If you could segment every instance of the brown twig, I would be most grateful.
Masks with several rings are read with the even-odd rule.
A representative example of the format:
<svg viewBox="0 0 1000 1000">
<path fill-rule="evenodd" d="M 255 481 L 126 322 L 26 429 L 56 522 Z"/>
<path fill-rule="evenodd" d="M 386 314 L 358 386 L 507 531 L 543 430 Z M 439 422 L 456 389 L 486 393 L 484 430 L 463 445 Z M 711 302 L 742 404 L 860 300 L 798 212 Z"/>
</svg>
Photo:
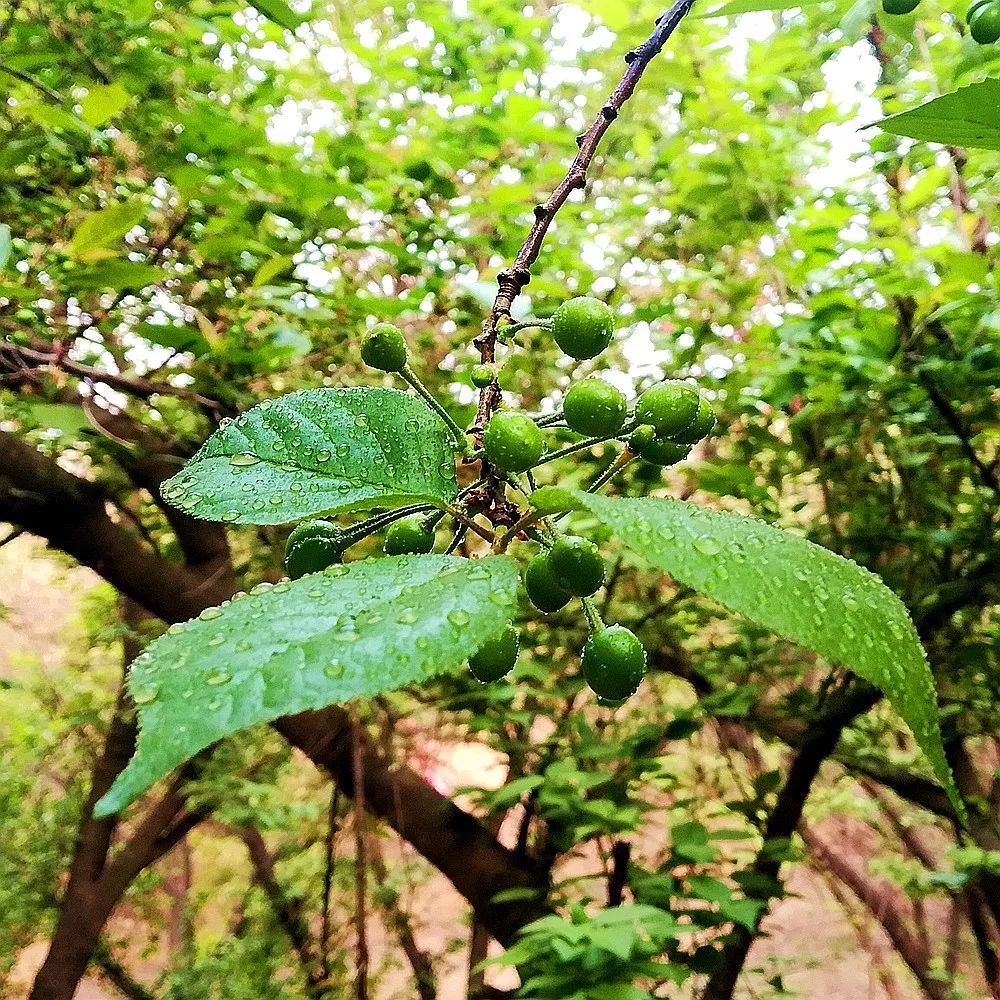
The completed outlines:
<svg viewBox="0 0 1000 1000">
<path fill-rule="evenodd" d="M 154 381 L 138 376 L 126 376 L 109 372 L 82 364 L 69 358 L 62 347 L 54 351 L 44 351 L 21 345 L 6 343 L 0 346 L 0 370 L 9 368 L 14 371 L 18 363 L 28 368 L 49 367 L 59 370 L 89 383 L 102 383 L 127 395 L 146 400 L 157 395 L 168 395 L 193 402 L 210 414 L 219 415 L 223 408 L 219 402 L 195 392 L 166 383 Z"/>
<path fill-rule="evenodd" d="M 333 783 L 330 799 L 327 821 L 327 829 L 324 843 L 325 857 L 323 881 L 320 941 L 320 964 L 324 977 L 328 979 L 330 975 L 331 903 L 332 886 L 336 860 L 336 836 L 338 829 L 337 818 L 340 790 L 337 784 Z"/>
<path fill-rule="evenodd" d="M 364 792 L 364 773 L 359 720 L 353 719 L 351 727 L 352 751 L 352 767 L 355 811 L 354 824 L 355 848 L 355 913 L 357 940 L 357 971 L 355 989 L 356 1000 L 367 1000 L 369 960 L 366 926 L 366 870 L 364 820 L 365 799 Z"/>
<path fill-rule="evenodd" d="M 563 180 L 554 189 L 546 202 L 534 208 L 535 220 L 512 265 L 497 275 L 498 290 L 491 310 L 474 342 L 483 363 L 494 363 L 501 319 L 510 319 L 510 311 L 514 301 L 530 280 L 530 268 L 537 259 L 546 234 L 557 213 L 575 189 L 585 187 L 587 174 L 601 139 L 634 91 L 646 68 L 664 46 L 682 19 L 692 7 L 694 0 L 677 0 L 668 12 L 658 18 L 652 33 L 638 48 L 629 51 L 625 57 L 627 68 L 614 90 L 589 128 L 577 138 L 579 150 Z M 481 390 L 475 421 L 470 430 L 481 447 L 483 430 L 502 399 L 500 388 L 495 380 Z M 492 488 L 501 489 L 503 480 L 494 478 L 490 480 Z"/>
</svg>

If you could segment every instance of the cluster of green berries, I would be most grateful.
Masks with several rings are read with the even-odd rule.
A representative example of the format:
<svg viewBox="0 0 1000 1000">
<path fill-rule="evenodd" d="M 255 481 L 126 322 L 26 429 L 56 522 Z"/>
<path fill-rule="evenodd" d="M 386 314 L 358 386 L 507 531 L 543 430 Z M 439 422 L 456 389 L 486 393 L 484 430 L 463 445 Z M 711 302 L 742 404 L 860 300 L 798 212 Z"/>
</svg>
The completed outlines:
<svg viewBox="0 0 1000 1000">
<path fill-rule="evenodd" d="M 692 446 L 710 433 L 716 423 L 712 408 L 693 385 L 677 380 L 666 380 L 647 389 L 637 399 L 628 444 L 631 451 L 650 463 L 663 466 L 672 465 L 686 457 Z M 609 439 L 622 434 L 628 418 L 627 400 L 622 392 L 604 380 L 591 376 L 573 385 L 565 396 L 563 414 L 568 428 L 584 435 Z M 544 434 L 534 421 L 521 413 L 502 411 L 491 418 L 483 437 L 484 452 L 492 464 L 506 472 L 523 472 L 537 465 L 545 452 Z"/>
<path fill-rule="evenodd" d="M 628 441 L 631 451 L 653 464 L 671 465 L 686 457 L 692 445 L 710 433 L 716 421 L 711 407 L 691 384 L 670 379 L 646 390 L 637 401 Z M 599 377 L 591 376 L 574 384 L 567 392 L 562 406 L 566 426 L 582 435 L 609 438 L 623 434 L 629 417 L 627 399 L 619 389 Z M 610 345 L 614 330 L 614 314 L 606 304 L 591 297 L 577 297 L 559 306 L 551 317 L 551 332 L 559 348 L 575 359 L 593 359 Z M 542 431 L 529 417 L 513 412 L 499 412 L 491 419 L 482 438 L 486 456 L 495 466 L 507 472 L 523 472 L 537 464 L 545 451 Z"/>
<path fill-rule="evenodd" d="M 565 394 L 561 416 L 567 428 L 588 438 L 626 440 L 628 452 L 658 466 L 672 465 L 686 457 L 693 445 L 710 433 L 716 421 L 711 407 L 691 383 L 666 379 L 640 393 L 631 412 L 625 395 L 608 381 L 593 375 L 573 384 Z M 596 543 L 580 536 L 544 537 L 545 549 L 529 561 L 524 572 L 525 593 L 533 606 L 545 615 L 561 610 L 574 598 L 587 600 L 605 583 L 606 566 Z M 593 630 L 582 651 L 582 673 L 602 704 L 617 705 L 636 691 L 645 672 L 646 653 L 639 638 L 622 625 L 604 626 L 588 604 Z M 546 324 L 560 350 L 577 361 L 595 358 L 610 346 L 615 331 L 614 312 L 602 301 L 589 297 L 576 297 L 560 305 Z M 483 456 L 505 475 L 530 470 L 546 457 L 545 433 L 537 421 L 524 413 L 506 410 L 494 414 L 487 424 L 482 437 Z M 346 547 L 356 539 L 326 521 L 312 521 L 295 528 L 288 540 L 285 565 L 292 577 L 315 571 L 340 560 Z M 427 397 L 408 364 L 408 347 L 400 329 L 382 322 L 369 331 L 361 346 L 361 357 L 371 367 L 400 375 Z M 482 682 L 498 681 L 513 669 L 519 652 L 518 632 L 509 624 L 498 636 L 490 637 L 470 660 L 471 673 Z M 403 518 L 388 525 L 383 548 L 387 555 L 430 553 L 435 542 L 435 519 L 426 517 Z M 477 364 L 470 373 L 473 385 L 482 388 L 494 383 L 498 371 L 493 364 Z"/>
<path fill-rule="evenodd" d="M 966 19 L 972 39 L 982 45 L 993 44 L 1000 40 L 1000 0 L 975 0 L 967 10 Z M 919 6 L 920 0 L 882 0 L 883 9 L 887 14 L 900 16 L 910 14 Z"/>
</svg>

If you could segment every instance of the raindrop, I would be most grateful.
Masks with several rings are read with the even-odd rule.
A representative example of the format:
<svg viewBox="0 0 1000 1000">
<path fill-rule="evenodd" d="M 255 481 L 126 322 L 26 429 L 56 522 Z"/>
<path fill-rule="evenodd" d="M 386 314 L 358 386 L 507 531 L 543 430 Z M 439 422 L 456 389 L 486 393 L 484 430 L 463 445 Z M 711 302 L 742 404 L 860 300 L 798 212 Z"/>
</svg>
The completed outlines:
<svg viewBox="0 0 1000 1000">
<path fill-rule="evenodd" d="M 210 621 L 219 618 L 223 613 L 221 609 L 216 607 L 211 607 L 203 610 L 198 616 L 201 621 Z"/>
<path fill-rule="evenodd" d="M 224 670 L 219 670 L 209 674 L 206 678 L 206 683 L 210 686 L 219 686 L 228 683 L 232 678 L 232 674 Z"/>
<path fill-rule="evenodd" d="M 159 695 L 159 689 L 150 687 L 152 688 L 140 688 L 132 691 L 132 696 L 133 702 L 137 705 L 146 705 L 155 701 Z"/>
<path fill-rule="evenodd" d="M 722 548 L 721 544 L 714 538 L 710 536 L 699 536 L 694 539 L 693 544 L 694 548 L 703 554 L 709 556 L 717 555 L 721 552 Z"/>
<path fill-rule="evenodd" d="M 447 618 L 455 627 L 461 627 L 467 625 L 471 620 L 471 615 L 467 612 L 459 608 L 448 613 Z"/>
<path fill-rule="evenodd" d="M 258 456 L 251 453 L 239 453 L 230 457 L 230 465 L 236 467 L 249 467 L 257 464 L 261 461 Z"/>
</svg>

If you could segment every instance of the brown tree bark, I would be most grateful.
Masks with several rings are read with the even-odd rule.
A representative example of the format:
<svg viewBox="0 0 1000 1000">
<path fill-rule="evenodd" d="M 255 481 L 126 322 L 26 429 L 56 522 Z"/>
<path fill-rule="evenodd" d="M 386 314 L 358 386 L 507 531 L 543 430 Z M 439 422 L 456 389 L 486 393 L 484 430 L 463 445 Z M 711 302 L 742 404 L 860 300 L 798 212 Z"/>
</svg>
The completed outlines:
<svg viewBox="0 0 1000 1000">
<path fill-rule="evenodd" d="M 202 557 L 196 568 L 169 562 L 150 549 L 135 534 L 111 516 L 109 499 L 93 484 L 71 474 L 12 433 L 0 432 L 0 517 L 42 537 L 93 570 L 150 613 L 168 622 L 183 621 L 231 596 L 234 589 L 228 549 L 206 538 L 195 544 L 191 533 L 187 545 L 199 544 Z M 471 905 L 477 917 L 500 941 L 509 942 L 520 927 L 544 911 L 540 903 L 495 904 L 491 898 L 503 889 L 530 887 L 545 890 L 548 877 L 500 845 L 474 817 L 457 807 L 407 767 L 394 768 L 365 740 L 361 748 L 366 808 L 385 821 L 446 875 Z M 91 957 L 101 928 L 135 875 L 162 854 L 163 838 L 173 843 L 171 822 L 180 817 L 183 799 L 177 782 L 143 822 L 140 839 L 133 838 L 95 885 L 94 873 L 102 869 L 101 851 L 83 851 L 80 864 L 86 876 L 75 879 L 57 930 L 31 1000 L 54 1000 L 71 996 Z M 342 709 L 334 707 L 277 720 L 274 727 L 316 764 L 332 775 L 348 793 L 353 789 L 348 718 Z M 124 733 L 116 729 L 106 770 L 93 785 L 90 806 L 105 792 L 133 750 L 134 729 Z M 108 839 L 115 827 L 114 820 L 101 820 L 88 827 L 85 838 Z M 177 531 L 196 530 L 194 525 L 174 524 Z M 151 475 L 148 488 L 155 490 L 157 476 Z"/>
<path fill-rule="evenodd" d="M 875 879 L 867 873 L 859 859 L 840 849 L 831 838 L 827 838 L 810 826 L 803 825 L 800 832 L 816 861 L 847 887 L 886 931 L 896 951 L 913 973 L 926 996 L 932 1000 L 948 1000 L 953 995 L 950 984 L 932 975 L 931 970 L 932 953 L 927 943 L 910 925 L 912 907 L 899 889 L 883 879 Z"/>
</svg>

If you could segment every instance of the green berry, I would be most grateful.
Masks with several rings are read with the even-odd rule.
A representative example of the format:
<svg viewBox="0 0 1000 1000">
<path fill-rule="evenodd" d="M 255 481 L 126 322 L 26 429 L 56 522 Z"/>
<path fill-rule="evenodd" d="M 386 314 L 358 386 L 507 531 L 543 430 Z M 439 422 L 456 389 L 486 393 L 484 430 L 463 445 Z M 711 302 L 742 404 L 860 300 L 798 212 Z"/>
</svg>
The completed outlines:
<svg viewBox="0 0 1000 1000">
<path fill-rule="evenodd" d="M 484 684 L 499 680 L 511 671 L 515 664 L 519 649 L 519 636 L 513 625 L 508 624 L 499 635 L 487 641 L 474 656 L 469 658 L 469 666 L 473 675 Z"/>
<path fill-rule="evenodd" d="M 646 654 L 643 645 L 636 635 L 623 626 L 613 625 L 593 634 L 588 640 L 584 648 L 582 660 L 583 673 L 589 685 L 600 698 L 613 702 L 627 698 L 637 690 L 645 673 Z"/>
<path fill-rule="evenodd" d="M 673 440 L 685 444 L 695 444 L 709 434 L 714 428 L 716 421 L 714 412 L 710 404 L 703 398 L 699 398 L 698 408 L 694 419 L 688 427 L 674 436 Z"/>
<path fill-rule="evenodd" d="M 524 573 L 524 581 L 527 595 L 532 604 L 540 611 L 547 614 L 560 610 L 570 601 L 572 595 L 561 586 L 554 577 L 547 553 L 540 553 L 530 561 Z"/>
<path fill-rule="evenodd" d="M 560 305 L 553 314 L 551 327 L 554 339 L 563 352 L 578 360 L 593 358 L 609 346 L 614 332 L 614 313 L 603 301 L 590 297 L 576 297 Z"/>
<path fill-rule="evenodd" d="M 634 453 L 639 454 L 643 448 L 650 446 L 657 439 L 655 428 L 648 424 L 642 424 L 634 429 L 630 435 L 628 441 L 629 447 Z"/>
<path fill-rule="evenodd" d="M 395 522 L 390 525 L 386 532 L 383 548 L 386 555 L 425 554 L 432 550 L 435 540 L 435 534 L 433 530 L 426 526 L 421 518 L 407 518 Z"/>
<path fill-rule="evenodd" d="M 536 464 L 544 451 L 544 439 L 541 431 L 530 418 L 522 414 L 511 412 L 502 412 L 494 415 L 487 425 L 483 437 L 483 443 L 487 458 L 497 467 L 507 472 L 519 472 L 527 470 Z"/>
<path fill-rule="evenodd" d="M 650 387 L 641 394 L 636 402 L 635 413 L 637 423 L 652 425 L 658 437 L 671 438 L 685 431 L 694 421 L 698 413 L 700 396 L 696 389 L 688 383 L 676 380 L 667 380 Z"/>
<path fill-rule="evenodd" d="M 483 388 L 491 384 L 496 377 L 496 372 L 494 366 L 487 364 L 478 364 L 473 367 L 471 374 L 471 378 L 473 385 L 479 388 Z"/>
<path fill-rule="evenodd" d="M 638 435 L 644 427 L 639 427 L 629 438 L 629 448 L 644 460 L 652 464 L 662 466 L 670 466 L 684 459 L 690 453 L 691 447 L 687 444 L 658 437 L 654 433 L 652 437 L 646 434 Z"/>
<path fill-rule="evenodd" d="M 299 524 L 290 534 L 286 543 L 285 554 L 285 566 L 289 576 L 294 580 L 309 573 L 317 572 L 341 561 L 346 541 L 344 534 L 336 525 L 324 520 L 311 520 Z"/>
<path fill-rule="evenodd" d="M 968 22 L 971 36 L 977 43 L 984 45 L 996 43 L 1000 38 L 1000 3 L 990 3 L 980 7 L 970 14 Z"/>
<path fill-rule="evenodd" d="M 401 372 L 407 364 L 408 351 L 405 339 L 401 331 L 394 325 L 387 323 L 378 323 L 366 336 L 361 347 L 361 356 L 366 364 L 376 369 L 388 372 Z"/>
<path fill-rule="evenodd" d="M 920 0 L 882 0 L 882 5 L 885 12 L 891 15 L 903 15 L 911 13 L 919 4 Z"/>
<path fill-rule="evenodd" d="M 610 436 L 620 431 L 625 421 L 627 406 L 626 397 L 618 389 L 599 378 L 589 377 L 575 384 L 567 391 L 563 406 L 566 422 L 571 429 L 579 433 L 592 436 Z"/>
<path fill-rule="evenodd" d="M 557 540 L 550 551 L 548 557 L 553 576 L 558 585 L 570 594 L 583 597 L 593 594 L 604 583 L 605 565 L 597 545 L 590 540 L 577 536 L 564 536 Z"/>
</svg>

